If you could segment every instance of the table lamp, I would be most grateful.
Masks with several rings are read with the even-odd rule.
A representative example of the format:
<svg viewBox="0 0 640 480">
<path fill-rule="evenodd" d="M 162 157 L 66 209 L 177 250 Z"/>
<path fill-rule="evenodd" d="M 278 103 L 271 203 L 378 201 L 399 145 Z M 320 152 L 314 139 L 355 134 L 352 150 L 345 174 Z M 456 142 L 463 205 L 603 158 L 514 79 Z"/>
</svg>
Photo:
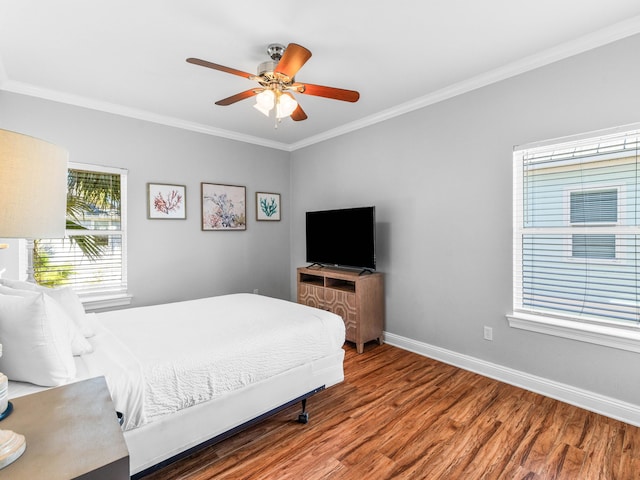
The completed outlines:
<svg viewBox="0 0 640 480">
<path fill-rule="evenodd" d="M 33 266 L 33 240 L 40 238 L 64 238 L 66 222 L 66 189 L 68 152 L 62 148 L 47 142 L 22 134 L 0 129 L 0 238 L 22 238 L 27 239 L 28 260 L 27 281 L 35 282 Z M 0 469 L 20 458 L 26 447 L 25 437 L 10 430 L 0 430 Z M 11 413 L 12 405 L 8 402 L 7 377 L 0 373 L 0 419 Z"/>
</svg>

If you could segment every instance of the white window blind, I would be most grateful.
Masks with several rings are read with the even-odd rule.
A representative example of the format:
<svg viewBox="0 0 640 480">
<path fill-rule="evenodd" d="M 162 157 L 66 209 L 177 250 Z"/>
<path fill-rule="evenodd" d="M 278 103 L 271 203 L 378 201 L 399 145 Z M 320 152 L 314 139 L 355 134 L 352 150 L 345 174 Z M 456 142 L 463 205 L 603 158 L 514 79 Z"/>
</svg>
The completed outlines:
<svg viewBox="0 0 640 480">
<path fill-rule="evenodd" d="M 574 140 L 514 149 L 514 311 L 534 314 L 549 315 L 592 323 L 640 324 L 640 229 L 639 225 L 640 129 L 633 129 L 589 136 Z"/>
<path fill-rule="evenodd" d="M 126 262 L 126 223 L 124 213 L 126 209 L 126 170 L 77 164 L 72 164 L 68 172 L 67 217 L 66 237 L 57 239 L 41 239 L 36 242 L 35 277 L 38 283 L 51 286 L 69 285 L 80 295 L 104 295 L 125 293 L 127 289 Z"/>
</svg>

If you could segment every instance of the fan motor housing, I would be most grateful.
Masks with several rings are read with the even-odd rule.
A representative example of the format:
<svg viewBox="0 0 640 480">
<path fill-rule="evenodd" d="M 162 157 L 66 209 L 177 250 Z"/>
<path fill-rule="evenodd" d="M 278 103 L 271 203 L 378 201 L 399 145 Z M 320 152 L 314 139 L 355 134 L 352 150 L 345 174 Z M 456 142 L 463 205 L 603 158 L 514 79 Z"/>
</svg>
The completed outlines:
<svg viewBox="0 0 640 480">
<path fill-rule="evenodd" d="M 278 63 L 277 61 L 269 60 L 270 61 L 266 61 L 259 64 L 257 71 L 258 76 L 262 76 L 266 74 L 274 75 L 273 74 Z"/>
<path fill-rule="evenodd" d="M 257 71 L 257 76 L 263 80 L 258 82 L 265 84 L 271 84 L 276 83 L 280 84 L 284 86 L 295 82 L 295 78 L 289 78 L 281 74 L 274 72 L 279 62 L 277 61 L 266 61 L 259 64 Z"/>
<path fill-rule="evenodd" d="M 272 43 L 267 48 L 267 53 L 271 59 L 271 60 L 260 63 L 257 70 L 257 75 L 263 79 L 263 81 L 269 84 L 276 82 L 281 83 L 281 82 L 290 83 L 295 80 L 275 73 L 275 70 L 286 49 L 284 45 L 277 43 Z"/>
</svg>

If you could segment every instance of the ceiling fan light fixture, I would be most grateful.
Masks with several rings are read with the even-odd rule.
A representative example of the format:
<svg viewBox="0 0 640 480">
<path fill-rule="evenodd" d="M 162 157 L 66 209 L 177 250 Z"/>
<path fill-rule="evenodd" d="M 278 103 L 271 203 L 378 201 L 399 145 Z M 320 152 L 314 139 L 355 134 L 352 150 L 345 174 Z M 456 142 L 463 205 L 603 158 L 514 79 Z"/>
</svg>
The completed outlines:
<svg viewBox="0 0 640 480">
<path fill-rule="evenodd" d="M 264 115 L 268 117 L 269 117 L 270 111 L 270 109 L 266 108 L 261 105 L 257 103 L 253 105 L 253 107 Z"/>
<path fill-rule="evenodd" d="M 291 96 L 285 94 L 281 94 L 278 98 L 276 106 L 276 118 L 282 118 L 290 116 L 295 110 L 298 106 L 297 101 Z"/>
<path fill-rule="evenodd" d="M 268 117 L 270 112 L 274 108 L 275 98 L 275 94 L 271 89 L 266 89 L 259 93 L 256 97 L 256 103 L 253 108 L 255 108 L 266 116 Z"/>
<path fill-rule="evenodd" d="M 308 119 L 307 115 L 290 92 L 350 102 L 357 102 L 360 96 L 357 91 L 319 85 L 295 82 L 295 76 L 311 56 L 311 52 L 304 47 L 295 43 L 291 43 L 286 46 L 279 44 L 270 44 L 266 52 L 272 60 L 259 63 L 257 75 L 196 58 L 187 58 L 187 62 L 245 78 L 259 83 L 261 88 L 256 88 L 239 93 L 215 102 L 216 105 L 225 106 L 232 105 L 239 101 L 256 96 L 255 108 L 268 117 L 275 106 L 276 127 L 281 118 L 289 116 L 296 122 Z"/>
</svg>

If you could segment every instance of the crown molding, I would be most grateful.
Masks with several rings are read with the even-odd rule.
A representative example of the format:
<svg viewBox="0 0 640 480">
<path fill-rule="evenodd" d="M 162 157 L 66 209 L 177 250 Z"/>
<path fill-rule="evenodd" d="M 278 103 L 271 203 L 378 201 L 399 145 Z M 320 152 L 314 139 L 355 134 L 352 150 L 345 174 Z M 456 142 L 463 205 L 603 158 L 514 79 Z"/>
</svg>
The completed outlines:
<svg viewBox="0 0 640 480">
<path fill-rule="evenodd" d="M 381 122 L 385 121 L 483 87 L 585 52 L 633 35 L 640 33 L 640 16 L 636 16 L 590 34 L 527 57 L 446 87 L 410 101 L 379 112 L 361 119 L 307 138 L 295 143 L 290 146 L 292 151 L 302 148 Z"/>
<path fill-rule="evenodd" d="M 31 96 L 90 109 L 137 119 L 159 124 L 219 137 L 281 150 L 290 151 L 290 145 L 280 142 L 275 142 L 264 138 L 247 135 L 232 131 L 213 127 L 172 117 L 160 115 L 147 111 L 128 107 L 121 105 L 47 89 L 11 80 L 4 80 L 0 77 L 0 90 Z M 3 70 L 0 63 L 0 75 Z"/>
<path fill-rule="evenodd" d="M 205 134 L 290 152 L 385 121 L 483 87 L 605 45 L 630 36 L 640 33 L 640 16 L 636 16 L 584 36 L 473 77 L 396 106 L 290 144 L 274 141 L 201 124 L 120 105 L 46 89 L 10 80 L 7 75 L 0 55 L 0 90 L 8 91 L 115 114 Z"/>
</svg>

